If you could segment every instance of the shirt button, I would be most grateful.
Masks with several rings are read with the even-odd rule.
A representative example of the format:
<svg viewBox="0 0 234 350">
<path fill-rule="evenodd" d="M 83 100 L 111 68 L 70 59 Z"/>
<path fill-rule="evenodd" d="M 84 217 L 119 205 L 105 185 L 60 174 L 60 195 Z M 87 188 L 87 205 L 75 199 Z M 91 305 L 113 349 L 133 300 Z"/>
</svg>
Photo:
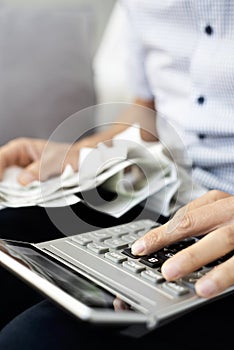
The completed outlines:
<svg viewBox="0 0 234 350">
<path fill-rule="evenodd" d="M 204 96 L 199 96 L 197 99 L 197 103 L 201 105 L 204 104 L 205 100 Z"/>
<path fill-rule="evenodd" d="M 208 35 L 212 35 L 213 33 L 213 28 L 209 25 L 208 24 L 205 28 L 205 33 Z"/>
</svg>

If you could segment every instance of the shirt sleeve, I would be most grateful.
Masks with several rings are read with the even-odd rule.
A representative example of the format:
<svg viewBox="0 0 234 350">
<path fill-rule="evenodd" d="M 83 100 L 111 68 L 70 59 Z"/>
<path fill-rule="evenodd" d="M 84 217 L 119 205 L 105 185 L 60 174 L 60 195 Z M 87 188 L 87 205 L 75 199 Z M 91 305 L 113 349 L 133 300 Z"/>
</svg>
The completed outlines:
<svg viewBox="0 0 234 350">
<path fill-rule="evenodd" d="M 131 8 L 127 5 L 127 1 L 121 0 L 119 2 L 123 10 L 125 18 L 124 24 L 126 28 L 125 32 L 126 34 L 125 38 L 126 56 L 126 72 L 129 83 L 128 85 L 131 90 L 131 95 L 136 96 L 134 97 L 150 100 L 154 98 L 148 81 L 145 69 L 145 50 L 141 42 L 141 40 L 137 32 L 136 24 L 132 17 Z"/>
</svg>

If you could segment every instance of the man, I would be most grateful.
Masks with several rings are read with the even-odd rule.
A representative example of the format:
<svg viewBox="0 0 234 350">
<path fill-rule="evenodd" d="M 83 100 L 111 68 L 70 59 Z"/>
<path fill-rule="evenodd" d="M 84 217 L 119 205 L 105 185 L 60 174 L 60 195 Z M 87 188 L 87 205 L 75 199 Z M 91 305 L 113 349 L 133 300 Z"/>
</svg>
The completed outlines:
<svg viewBox="0 0 234 350">
<path fill-rule="evenodd" d="M 234 133 L 233 79 L 234 69 L 232 57 L 234 30 L 232 25 L 234 17 L 234 5 L 228 1 L 183 1 L 123 0 L 122 4 L 126 10 L 129 26 L 126 33 L 129 40 L 129 61 L 128 70 L 136 98 L 134 103 L 157 111 L 157 123 L 153 120 L 147 120 L 147 126 L 141 121 L 143 139 L 151 141 L 157 139 L 170 145 L 161 123 L 165 120 L 172 125 L 184 143 L 193 165 L 193 176 L 196 182 L 206 187 L 209 191 L 202 197 L 196 199 L 178 212 L 174 218 L 160 228 L 152 230 L 132 245 L 133 254 L 140 255 L 147 254 L 177 240 L 192 235 L 205 235 L 197 244 L 185 249 L 165 262 L 161 270 L 167 280 L 174 280 L 232 251 L 234 247 L 234 226 L 233 222 L 234 202 L 234 183 L 233 179 L 234 161 L 233 155 Z M 67 318 L 51 306 L 44 304 L 28 311 L 3 330 L 0 340 L 5 348 L 14 349 L 20 344 L 24 349 L 35 348 L 50 348 L 52 343 L 61 350 L 68 339 L 71 349 L 78 347 L 80 342 L 84 341 L 84 335 L 91 334 L 86 344 L 101 345 L 99 336 L 106 334 L 106 329 L 90 329 Z M 38 178 L 41 158 L 46 141 L 22 139 L 13 141 L 1 149 L 0 154 L 1 160 L 0 175 L 8 165 L 16 164 L 26 167 L 20 176 L 19 181 L 24 184 Z M 118 124 L 105 131 L 83 139 L 70 147 L 65 162 L 56 161 L 51 164 L 51 160 L 57 155 L 65 154 L 68 148 L 66 144 L 51 144 L 45 161 L 47 171 L 42 172 L 41 181 L 60 172 L 67 163 L 71 163 L 76 170 L 77 159 L 80 148 L 84 146 L 95 146 L 98 142 L 109 140 L 135 120 L 130 108 Z M 137 345 L 148 345 L 155 340 L 155 345 L 167 347 L 185 345 L 183 340 L 165 339 L 167 332 L 175 336 L 180 331 L 187 332 L 199 324 L 199 332 L 205 327 L 201 312 L 177 322 L 160 330 L 138 342 L 118 336 L 112 329 L 109 333 L 116 344 Z M 195 288 L 197 294 L 208 299 L 234 284 L 234 257 L 231 257 L 197 281 Z M 208 337 L 212 348 L 219 348 L 221 339 L 214 331 Z M 54 338 L 57 333 L 59 339 L 35 340 L 45 332 L 46 324 Z M 194 333 L 190 332 L 186 335 L 182 334 L 187 343 Z M 193 339 L 190 349 L 197 347 L 199 342 Z M 224 322 L 222 331 L 229 329 L 231 325 Z M 221 309 L 217 305 L 215 311 L 220 315 Z M 156 125 L 156 132 L 148 133 Z M 24 332 L 31 333 L 27 340 Z M 209 322 L 215 327 L 212 317 Z M 229 348 L 227 339 L 224 348 Z M 64 337 L 59 333 L 62 328 Z M 54 324 L 58 319 L 60 324 Z M 12 341 L 13 333 L 16 338 Z"/>
</svg>

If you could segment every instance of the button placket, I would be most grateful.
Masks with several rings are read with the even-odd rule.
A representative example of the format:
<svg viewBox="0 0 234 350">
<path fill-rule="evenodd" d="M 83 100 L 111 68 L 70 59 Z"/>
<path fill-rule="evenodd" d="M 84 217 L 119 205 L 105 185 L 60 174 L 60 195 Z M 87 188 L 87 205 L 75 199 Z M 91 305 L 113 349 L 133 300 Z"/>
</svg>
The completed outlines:
<svg viewBox="0 0 234 350">
<path fill-rule="evenodd" d="M 209 23 L 206 24 L 202 26 L 203 33 L 204 33 L 208 36 L 212 36 L 214 34 L 214 30 L 213 26 Z M 204 105 L 204 104 L 206 101 L 206 97 L 203 95 L 199 95 L 201 96 L 196 97 L 195 102 L 200 106 Z"/>
</svg>

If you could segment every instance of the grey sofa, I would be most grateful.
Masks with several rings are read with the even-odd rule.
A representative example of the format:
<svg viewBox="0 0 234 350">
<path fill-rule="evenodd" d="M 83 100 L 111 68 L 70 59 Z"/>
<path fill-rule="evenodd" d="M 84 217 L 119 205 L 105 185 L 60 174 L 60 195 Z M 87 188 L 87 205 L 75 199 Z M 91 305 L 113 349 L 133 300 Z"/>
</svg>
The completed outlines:
<svg viewBox="0 0 234 350">
<path fill-rule="evenodd" d="M 93 81 L 92 62 L 93 46 L 93 35 L 95 31 L 95 19 L 92 9 L 79 5 L 67 6 L 63 5 L 57 6 L 39 6 L 29 5 L 9 6 L 5 1 L 5 5 L 0 3 L 0 145 L 16 137 L 31 137 L 48 138 L 57 126 L 70 115 L 84 108 L 95 104 L 96 99 Z"/>
</svg>

